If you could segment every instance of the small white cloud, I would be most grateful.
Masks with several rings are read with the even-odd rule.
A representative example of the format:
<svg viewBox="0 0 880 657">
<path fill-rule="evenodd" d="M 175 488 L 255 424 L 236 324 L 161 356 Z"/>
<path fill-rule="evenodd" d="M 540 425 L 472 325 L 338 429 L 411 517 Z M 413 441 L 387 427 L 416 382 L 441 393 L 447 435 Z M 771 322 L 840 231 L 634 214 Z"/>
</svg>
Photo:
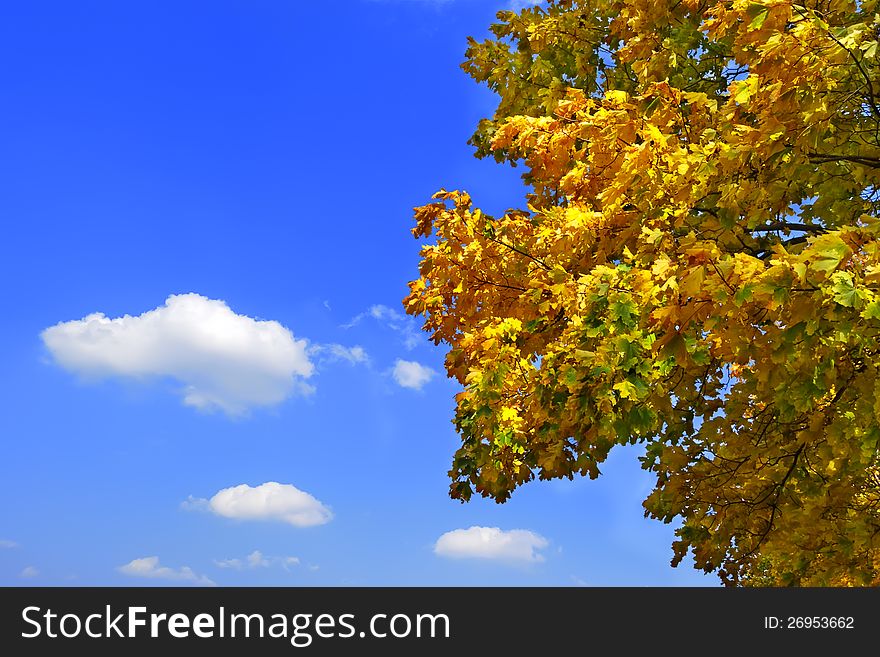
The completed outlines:
<svg viewBox="0 0 880 657">
<path fill-rule="evenodd" d="M 0 539 L 0 548 L 4 548 L 11 549 L 19 547 L 18 543 L 14 541 L 6 539 Z"/>
<path fill-rule="evenodd" d="M 198 575 L 185 565 L 177 570 L 160 565 L 159 558 L 154 556 L 131 560 L 128 564 L 116 568 L 121 573 L 130 576 L 184 582 L 205 586 L 216 586 L 214 582 L 207 577 Z"/>
<path fill-rule="evenodd" d="M 417 327 L 416 321 L 400 312 L 381 304 L 377 304 L 372 306 L 366 311 L 356 316 L 347 324 L 342 327 L 348 329 L 361 323 L 364 319 L 369 318 L 375 320 L 387 328 L 399 334 L 406 349 L 410 350 L 416 347 L 423 339 Z"/>
<path fill-rule="evenodd" d="M 368 311 L 373 318 L 381 320 L 387 318 L 390 320 L 396 320 L 400 314 L 386 306 L 379 304 L 371 307 Z"/>
<path fill-rule="evenodd" d="M 504 531 L 497 527 L 473 526 L 467 529 L 457 529 L 444 534 L 437 540 L 433 551 L 439 556 L 451 558 L 468 558 L 489 559 L 512 562 L 540 562 L 545 559 L 538 551 L 550 545 L 547 539 L 531 531 L 518 529 Z"/>
<path fill-rule="evenodd" d="M 240 570 L 247 569 L 266 568 L 277 565 L 288 571 L 291 566 L 299 565 L 300 561 L 298 557 L 268 557 L 258 550 L 254 550 L 253 552 L 243 559 L 236 558 L 221 560 L 214 560 L 214 564 L 220 568 Z"/>
<path fill-rule="evenodd" d="M 33 566 L 27 566 L 20 572 L 19 577 L 24 578 L 33 578 L 39 576 L 40 574 L 39 570 Z"/>
<path fill-rule="evenodd" d="M 247 563 L 250 568 L 267 567 L 270 565 L 270 562 L 264 557 L 260 551 L 256 550 L 247 556 Z"/>
<path fill-rule="evenodd" d="M 417 362 L 398 359 L 395 364 L 393 371 L 393 377 L 398 384 L 403 387 L 419 390 L 427 383 L 431 380 L 436 373 L 431 369 Z"/>
<path fill-rule="evenodd" d="M 223 517 L 245 520 L 281 521 L 299 527 L 304 527 L 324 524 L 330 521 L 333 516 L 329 508 L 311 495 L 291 485 L 274 482 L 268 482 L 255 487 L 244 484 L 220 490 L 209 500 L 190 497 L 182 506 L 189 510 L 206 510 Z"/>
<path fill-rule="evenodd" d="M 368 362 L 369 358 L 365 350 L 360 346 L 346 347 L 342 345 L 333 343 L 334 344 L 316 345 L 309 350 L 309 355 L 315 355 L 327 362 L 346 361 L 351 364 L 359 364 Z"/>
<path fill-rule="evenodd" d="M 88 378 L 122 377 L 138 380 L 168 377 L 184 384 L 181 392 L 185 404 L 207 410 L 220 409 L 230 414 L 240 414 L 253 407 L 278 404 L 296 391 L 307 393 L 313 389 L 302 380 L 312 375 L 314 368 L 307 355 L 307 340 L 294 338 L 291 331 L 276 321 L 259 320 L 233 312 L 223 300 L 213 300 L 197 294 L 170 295 L 164 305 L 139 315 L 110 318 L 101 313 L 91 314 L 80 320 L 62 322 L 43 331 L 40 336 L 57 363 L 66 369 Z"/>
</svg>

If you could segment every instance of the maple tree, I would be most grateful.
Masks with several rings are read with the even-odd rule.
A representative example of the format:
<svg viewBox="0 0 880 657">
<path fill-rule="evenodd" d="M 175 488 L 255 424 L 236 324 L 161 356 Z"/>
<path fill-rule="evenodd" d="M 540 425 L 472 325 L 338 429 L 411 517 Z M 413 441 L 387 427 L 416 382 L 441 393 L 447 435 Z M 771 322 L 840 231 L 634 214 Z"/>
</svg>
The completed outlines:
<svg viewBox="0 0 880 657">
<path fill-rule="evenodd" d="M 441 191 L 416 213 L 415 237 L 434 237 L 421 250 L 420 275 L 404 302 L 407 312 L 421 316 L 435 343 L 448 343 L 447 372 L 461 383 L 454 422 L 462 440 L 450 470 L 452 497 L 467 501 L 474 492 L 503 502 L 517 486 L 534 479 L 597 475 L 614 445 L 640 444 L 642 466 L 656 475 L 656 487 L 644 502 L 647 515 L 668 522 L 678 519 L 673 565 L 690 552 L 697 568 L 717 573 L 727 585 L 880 585 L 880 341 L 880 81 L 877 0 L 825 0 L 802 4 L 780 0 L 558 0 L 517 12 L 500 12 L 489 40 L 470 40 L 463 69 L 500 98 L 494 116 L 481 121 L 472 139 L 478 156 L 525 165 L 526 208 L 495 217 L 484 214 L 464 191 Z"/>
</svg>

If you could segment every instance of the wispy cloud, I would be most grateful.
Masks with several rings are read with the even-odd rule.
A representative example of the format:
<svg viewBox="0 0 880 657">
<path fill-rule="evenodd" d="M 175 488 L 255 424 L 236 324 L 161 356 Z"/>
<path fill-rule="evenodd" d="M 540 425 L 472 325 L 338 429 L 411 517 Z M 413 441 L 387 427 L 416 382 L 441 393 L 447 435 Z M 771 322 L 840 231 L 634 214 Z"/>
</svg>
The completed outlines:
<svg viewBox="0 0 880 657">
<path fill-rule="evenodd" d="M 286 570 L 300 564 L 300 558 L 291 556 L 281 557 L 268 557 L 258 550 L 255 550 L 243 559 L 235 558 L 230 559 L 214 560 L 214 564 L 220 568 L 240 570 L 251 569 L 268 568 L 274 566 L 278 566 Z"/>
<path fill-rule="evenodd" d="M 234 313 L 223 300 L 213 300 L 197 294 L 169 295 L 164 305 L 137 316 L 107 317 L 102 313 L 93 313 L 79 320 L 62 322 L 43 331 L 41 337 L 57 363 L 66 369 L 88 378 L 118 377 L 139 380 L 168 377 L 182 383 L 183 403 L 202 409 L 220 409 L 230 414 L 242 413 L 252 407 L 278 404 L 296 391 L 308 392 L 312 389 L 304 382 L 315 370 L 307 355 L 307 340 L 293 338 L 291 331 L 276 321 L 260 320 Z"/>
<path fill-rule="evenodd" d="M 215 582 L 204 576 L 198 575 L 186 566 L 177 569 L 161 566 L 158 556 L 152 556 L 137 559 L 117 568 L 118 572 L 129 576 L 189 583 L 204 586 L 215 586 Z"/>
<path fill-rule="evenodd" d="M 289 484 L 281 484 L 277 482 L 267 482 L 255 487 L 243 484 L 221 490 L 209 499 L 190 497 L 180 505 L 185 510 L 208 511 L 223 517 L 244 520 L 277 521 L 300 527 L 305 527 L 325 524 L 331 520 L 333 515 L 329 508 L 311 495 Z"/>
<path fill-rule="evenodd" d="M 18 543 L 14 541 L 6 539 L 0 539 L 0 548 L 4 548 L 11 549 L 19 547 Z"/>
<path fill-rule="evenodd" d="M 411 350 L 423 341 L 415 320 L 400 312 L 382 304 L 372 305 L 368 310 L 357 315 L 342 327 L 348 329 L 358 325 L 365 320 L 375 321 L 398 334 L 407 350 Z"/>
<path fill-rule="evenodd" d="M 538 551 L 549 546 L 549 541 L 536 533 L 524 529 L 503 530 L 497 527 L 473 526 L 467 529 L 457 529 L 443 534 L 437 541 L 434 548 L 435 554 L 442 557 L 461 559 L 488 559 L 509 562 L 531 563 L 544 561 L 544 556 Z"/>
<path fill-rule="evenodd" d="M 398 359 L 395 364 L 392 373 L 393 378 L 399 385 L 403 387 L 417 390 L 421 390 L 436 374 L 434 370 L 415 361 L 410 361 Z"/>
<path fill-rule="evenodd" d="M 38 577 L 40 574 L 39 570 L 33 566 L 27 566 L 19 573 L 19 577 L 27 579 Z"/>
<path fill-rule="evenodd" d="M 343 345 L 332 343 L 333 344 L 315 345 L 309 348 L 309 356 L 318 359 L 323 363 L 328 363 L 344 361 L 350 364 L 365 364 L 369 362 L 369 357 L 365 350 L 360 346 L 347 347 Z"/>
</svg>

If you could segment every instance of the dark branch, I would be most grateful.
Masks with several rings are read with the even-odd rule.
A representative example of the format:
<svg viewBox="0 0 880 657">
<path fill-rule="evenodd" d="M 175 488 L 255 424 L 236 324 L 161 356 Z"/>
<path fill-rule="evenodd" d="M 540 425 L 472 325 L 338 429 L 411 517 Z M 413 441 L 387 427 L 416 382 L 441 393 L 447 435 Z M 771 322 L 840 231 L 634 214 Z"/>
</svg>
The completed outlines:
<svg viewBox="0 0 880 657">
<path fill-rule="evenodd" d="M 830 155 L 815 153 L 809 153 L 808 156 L 811 161 L 819 163 L 836 162 L 850 162 L 871 168 L 880 169 L 880 157 L 849 155 Z"/>
<path fill-rule="evenodd" d="M 782 221 L 778 221 L 764 226 L 746 229 L 747 232 L 765 232 L 772 231 L 789 230 L 807 232 L 817 234 L 827 233 L 827 229 L 821 226 L 796 223 L 791 223 Z"/>
</svg>

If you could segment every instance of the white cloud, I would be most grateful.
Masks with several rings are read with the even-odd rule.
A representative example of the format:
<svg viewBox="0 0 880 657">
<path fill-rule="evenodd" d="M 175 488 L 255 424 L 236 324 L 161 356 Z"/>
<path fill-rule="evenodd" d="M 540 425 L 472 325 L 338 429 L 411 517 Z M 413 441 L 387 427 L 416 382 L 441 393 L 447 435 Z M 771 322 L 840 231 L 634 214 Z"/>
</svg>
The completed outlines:
<svg viewBox="0 0 880 657">
<path fill-rule="evenodd" d="M 347 324 L 342 327 L 347 329 L 354 327 L 367 318 L 376 320 L 387 328 L 399 334 L 406 349 L 410 350 L 416 347 L 423 339 L 418 329 L 414 319 L 385 305 L 377 304 L 372 306 L 366 311 L 356 316 Z"/>
<path fill-rule="evenodd" d="M 269 560 L 265 558 L 261 552 L 257 550 L 248 555 L 247 560 L 248 567 L 254 568 L 263 567 L 268 567 L 270 564 Z"/>
<path fill-rule="evenodd" d="M 184 582 L 205 586 L 215 586 L 214 582 L 207 577 L 198 575 L 185 565 L 177 570 L 160 565 L 159 558 L 155 556 L 136 559 L 116 569 L 121 573 L 130 576 Z"/>
<path fill-rule="evenodd" d="M 183 384 L 182 394 L 185 404 L 202 409 L 218 408 L 230 414 L 241 413 L 252 407 L 279 404 L 295 391 L 309 392 L 312 388 L 302 381 L 312 375 L 314 368 L 308 357 L 306 339 L 294 339 L 291 331 L 276 321 L 259 320 L 233 312 L 225 302 L 190 293 L 169 296 L 164 305 L 139 315 L 110 318 L 101 313 L 93 313 L 80 320 L 62 322 L 43 331 L 41 337 L 57 363 L 66 369 L 89 378 L 122 377 L 138 380 L 169 377 Z"/>
<path fill-rule="evenodd" d="M 369 358 L 365 350 L 360 346 L 346 347 L 342 345 L 333 343 L 325 345 L 316 345 L 309 349 L 309 355 L 313 355 L 321 357 L 325 362 L 346 361 L 351 364 L 359 364 L 368 362 Z"/>
<path fill-rule="evenodd" d="M 33 566 L 27 566 L 20 572 L 19 576 L 22 578 L 33 578 L 39 576 L 40 574 L 39 570 Z"/>
<path fill-rule="evenodd" d="M 512 562 L 540 562 L 545 559 L 538 551 L 549 546 L 548 540 L 533 532 L 521 529 L 503 530 L 497 527 L 487 527 L 473 526 L 467 529 L 457 529 L 444 534 L 437 540 L 433 551 L 439 556 L 453 558 L 467 558 L 490 559 Z"/>
<path fill-rule="evenodd" d="M 243 568 L 243 564 L 241 560 L 237 558 L 230 559 L 225 559 L 221 560 L 217 559 L 214 560 L 214 564 L 218 567 L 223 568 L 234 569 L 239 570 Z"/>
<path fill-rule="evenodd" d="M 368 360 L 367 354 L 363 348 L 359 346 L 356 346 L 349 348 L 336 344 L 330 344 L 329 349 L 331 354 L 339 358 L 347 360 L 352 363 L 362 363 Z"/>
<path fill-rule="evenodd" d="M 280 521 L 299 527 L 304 527 L 324 524 L 330 521 L 333 516 L 329 508 L 311 495 L 291 485 L 274 482 L 268 482 L 255 487 L 244 484 L 220 490 L 209 500 L 191 497 L 180 506 L 187 510 L 206 510 L 223 517 L 246 520 L 259 520 Z"/>
<path fill-rule="evenodd" d="M 236 558 L 221 560 L 214 560 L 215 565 L 221 568 L 234 569 L 238 570 L 247 569 L 265 568 L 278 565 L 287 570 L 292 566 L 297 566 L 300 562 L 299 557 L 267 557 L 258 550 L 254 550 L 253 552 L 243 559 Z"/>
<path fill-rule="evenodd" d="M 18 544 L 14 541 L 6 539 L 0 539 L 0 548 L 5 548 L 10 549 L 19 547 Z"/>
<path fill-rule="evenodd" d="M 417 362 L 398 359 L 395 364 L 393 371 L 393 377 L 398 384 L 403 387 L 419 390 L 436 374 L 433 370 Z"/>
</svg>

